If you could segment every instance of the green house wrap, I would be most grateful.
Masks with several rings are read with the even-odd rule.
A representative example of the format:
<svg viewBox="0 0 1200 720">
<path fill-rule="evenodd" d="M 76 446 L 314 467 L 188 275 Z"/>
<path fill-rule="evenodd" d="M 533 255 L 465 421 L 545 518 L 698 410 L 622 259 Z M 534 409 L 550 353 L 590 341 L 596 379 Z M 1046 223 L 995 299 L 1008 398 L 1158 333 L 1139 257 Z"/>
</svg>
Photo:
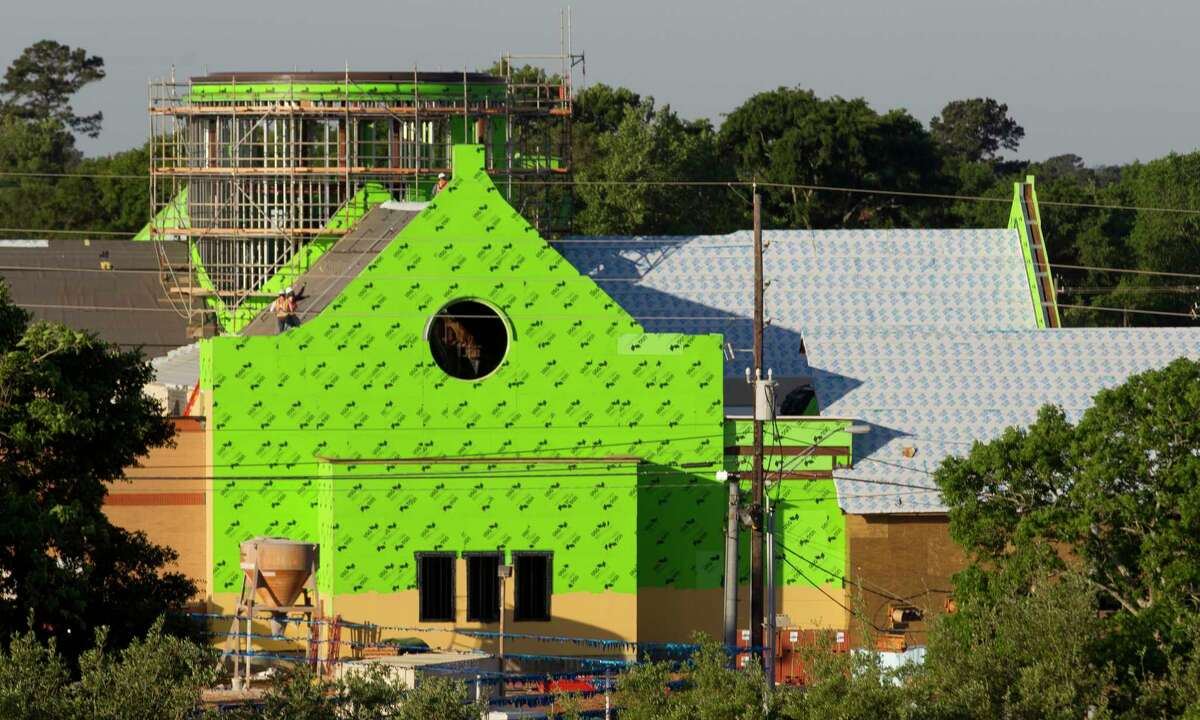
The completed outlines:
<svg viewBox="0 0 1200 720">
<path fill-rule="evenodd" d="M 239 592 L 238 542 L 261 534 L 322 543 L 319 584 L 326 607 L 360 620 L 405 625 L 417 623 L 410 599 L 417 591 L 416 554 L 429 552 L 536 551 L 552 553 L 554 616 L 572 612 L 563 597 L 585 598 L 606 613 L 638 613 L 636 618 L 592 618 L 618 636 L 685 638 L 698 613 L 719 628 L 726 488 L 715 474 L 727 466 L 726 449 L 745 429 L 724 420 L 721 335 L 647 334 L 638 322 L 563 258 L 503 199 L 484 170 L 481 146 L 457 146 L 453 181 L 413 218 L 362 262 L 355 276 L 314 317 L 278 335 L 208 339 L 203 346 L 203 379 L 211 391 L 212 587 L 218 606 Z M 843 563 L 842 523 L 829 479 L 788 485 L 779 491 L 784 532 L 811 555 L 815 546 L 839 573 Z M 667 620 L 670 592 L 700 593 L 705 600 L 678 613 L 678 629 Z M 782 580 L 808 585 L 800 576 L 781 570 Z M 834 580 L 806 567 L 817 585 Z M 830 468 L 830 456 L 813 459 Z"/>
</svg>

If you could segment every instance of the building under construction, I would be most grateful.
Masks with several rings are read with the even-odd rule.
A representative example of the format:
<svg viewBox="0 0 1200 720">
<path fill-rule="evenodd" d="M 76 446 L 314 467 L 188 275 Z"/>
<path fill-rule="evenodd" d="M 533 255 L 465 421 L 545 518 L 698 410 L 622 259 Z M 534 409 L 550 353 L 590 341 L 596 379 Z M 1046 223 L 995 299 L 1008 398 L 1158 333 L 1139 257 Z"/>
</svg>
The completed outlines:
<svg viewBox="0 0 1200 720">
<path fill-rule="evenodd" d="M 441 174 L 451 175 L 451 146 L 467 142 L 485 148 L 487 171 L 508 201 L 545 235 L 569 221 L 569 197 L 556 183 L 570 171 L 571 67 L 582 59 L 566 51 L 556 56 L 505 56 L 498 74 L 459 72 L 231 72 L 153 82 L 150 87 L 152 222 L 142 237 L 149 240 L 187 240 L 191 250 L 188 265 L 162 263 L 175 305 L 208 334 L 218 331 L 236 332 L 270 300 L 271 293 L 300 275 L 378 199 L 428 201 Z M 550 70 L 513 66 L 513 62 L 554 60 L 559 66 Z"/>
</svg>

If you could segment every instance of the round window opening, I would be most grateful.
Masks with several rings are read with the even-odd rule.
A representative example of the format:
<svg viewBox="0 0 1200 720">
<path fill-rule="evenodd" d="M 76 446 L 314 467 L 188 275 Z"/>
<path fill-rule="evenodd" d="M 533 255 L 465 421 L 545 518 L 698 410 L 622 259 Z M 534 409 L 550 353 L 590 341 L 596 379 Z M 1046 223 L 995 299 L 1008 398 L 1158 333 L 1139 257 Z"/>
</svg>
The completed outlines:
<svg viewBox="0 0 1200 720">
<path fill-rule="evenodd" d="M 495 310 L 480 302 L 465 300 L 451 303 L 438 312 L 431 323 L 428 339 L 433 357 L 438 366 L 451 377 L 467 380 L 475 380 L 491 374 L 502 363 L 508 347 L 508 333 L 505 324 Z"/>
</svg>

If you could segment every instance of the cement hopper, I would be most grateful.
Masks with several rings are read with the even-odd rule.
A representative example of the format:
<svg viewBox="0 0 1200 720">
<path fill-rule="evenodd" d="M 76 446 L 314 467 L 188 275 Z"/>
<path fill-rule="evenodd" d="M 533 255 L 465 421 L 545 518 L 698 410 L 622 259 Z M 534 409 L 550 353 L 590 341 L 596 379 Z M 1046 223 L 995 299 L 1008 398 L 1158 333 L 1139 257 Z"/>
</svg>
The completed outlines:
<svg viewBox="0 0 1200 720">
<path fill-rule="evenodd" d="M 319 557 L 319 545 L 288 540 L 284 538 L 258 537 L 240 544 L 240 566 L 246 577 L 247 586 L 255 588 L 256 604 L 264 609 L 294 606 L 297 599 L 317 568 Z M 260 577 L 256 586 L 254 574 L 256 566 Z"/>
</svg>

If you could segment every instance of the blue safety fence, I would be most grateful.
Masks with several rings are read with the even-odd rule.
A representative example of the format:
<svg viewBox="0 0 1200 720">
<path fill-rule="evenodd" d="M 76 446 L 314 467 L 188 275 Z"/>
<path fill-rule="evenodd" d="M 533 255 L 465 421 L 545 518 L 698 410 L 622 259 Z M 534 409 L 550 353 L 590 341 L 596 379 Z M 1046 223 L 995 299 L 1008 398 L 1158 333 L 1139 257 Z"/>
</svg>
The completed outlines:
<svg viewBox="0 0 1200 720">
<path fill-rule="evenodd" d="M 504 632 L 505 640 L 526 640 L 554 644 L 567 644 L 611 650 L 642 650 L 653 651 L 657 656 L 670 655 L 691 656 L 700 646 L 692 643 L 648 642 L 568 636 Z M 480 639 L 499 639 L 501 632 L 458 628 L 436 628 L 371 624 L 339 621 L 337 625 L 346 628 L 408 633 L 450 633 Z M 348 640 L 323 639 L 314 641 L 320 643 L 337 643 L 355 647 L 392 647 L 388 642 L 365 643 Z M 226 620 L 243 620 L 247 618 L 226 614 L 192 612 L 185 615 L 195 619 Z M 323 619 L 319 620 L 285 617 L 278 620 L 284 624 L 309 625 L 331 625 L 334 621 Z M 725 651 L 730 654 L 755 652 L 756 648 L 725 646 Z M 285 636 L 251 636 L 265 639 L 307 642 L 307 638 L 289 638 Z M 544 656 L 552 658 L 559 657 L 569 658 L 575 656 Z M 238 633 L 223 633 L 225 635 L 238 635 Z M 217 637 L 223 634 L 213 632 Z"/>
</svg>

